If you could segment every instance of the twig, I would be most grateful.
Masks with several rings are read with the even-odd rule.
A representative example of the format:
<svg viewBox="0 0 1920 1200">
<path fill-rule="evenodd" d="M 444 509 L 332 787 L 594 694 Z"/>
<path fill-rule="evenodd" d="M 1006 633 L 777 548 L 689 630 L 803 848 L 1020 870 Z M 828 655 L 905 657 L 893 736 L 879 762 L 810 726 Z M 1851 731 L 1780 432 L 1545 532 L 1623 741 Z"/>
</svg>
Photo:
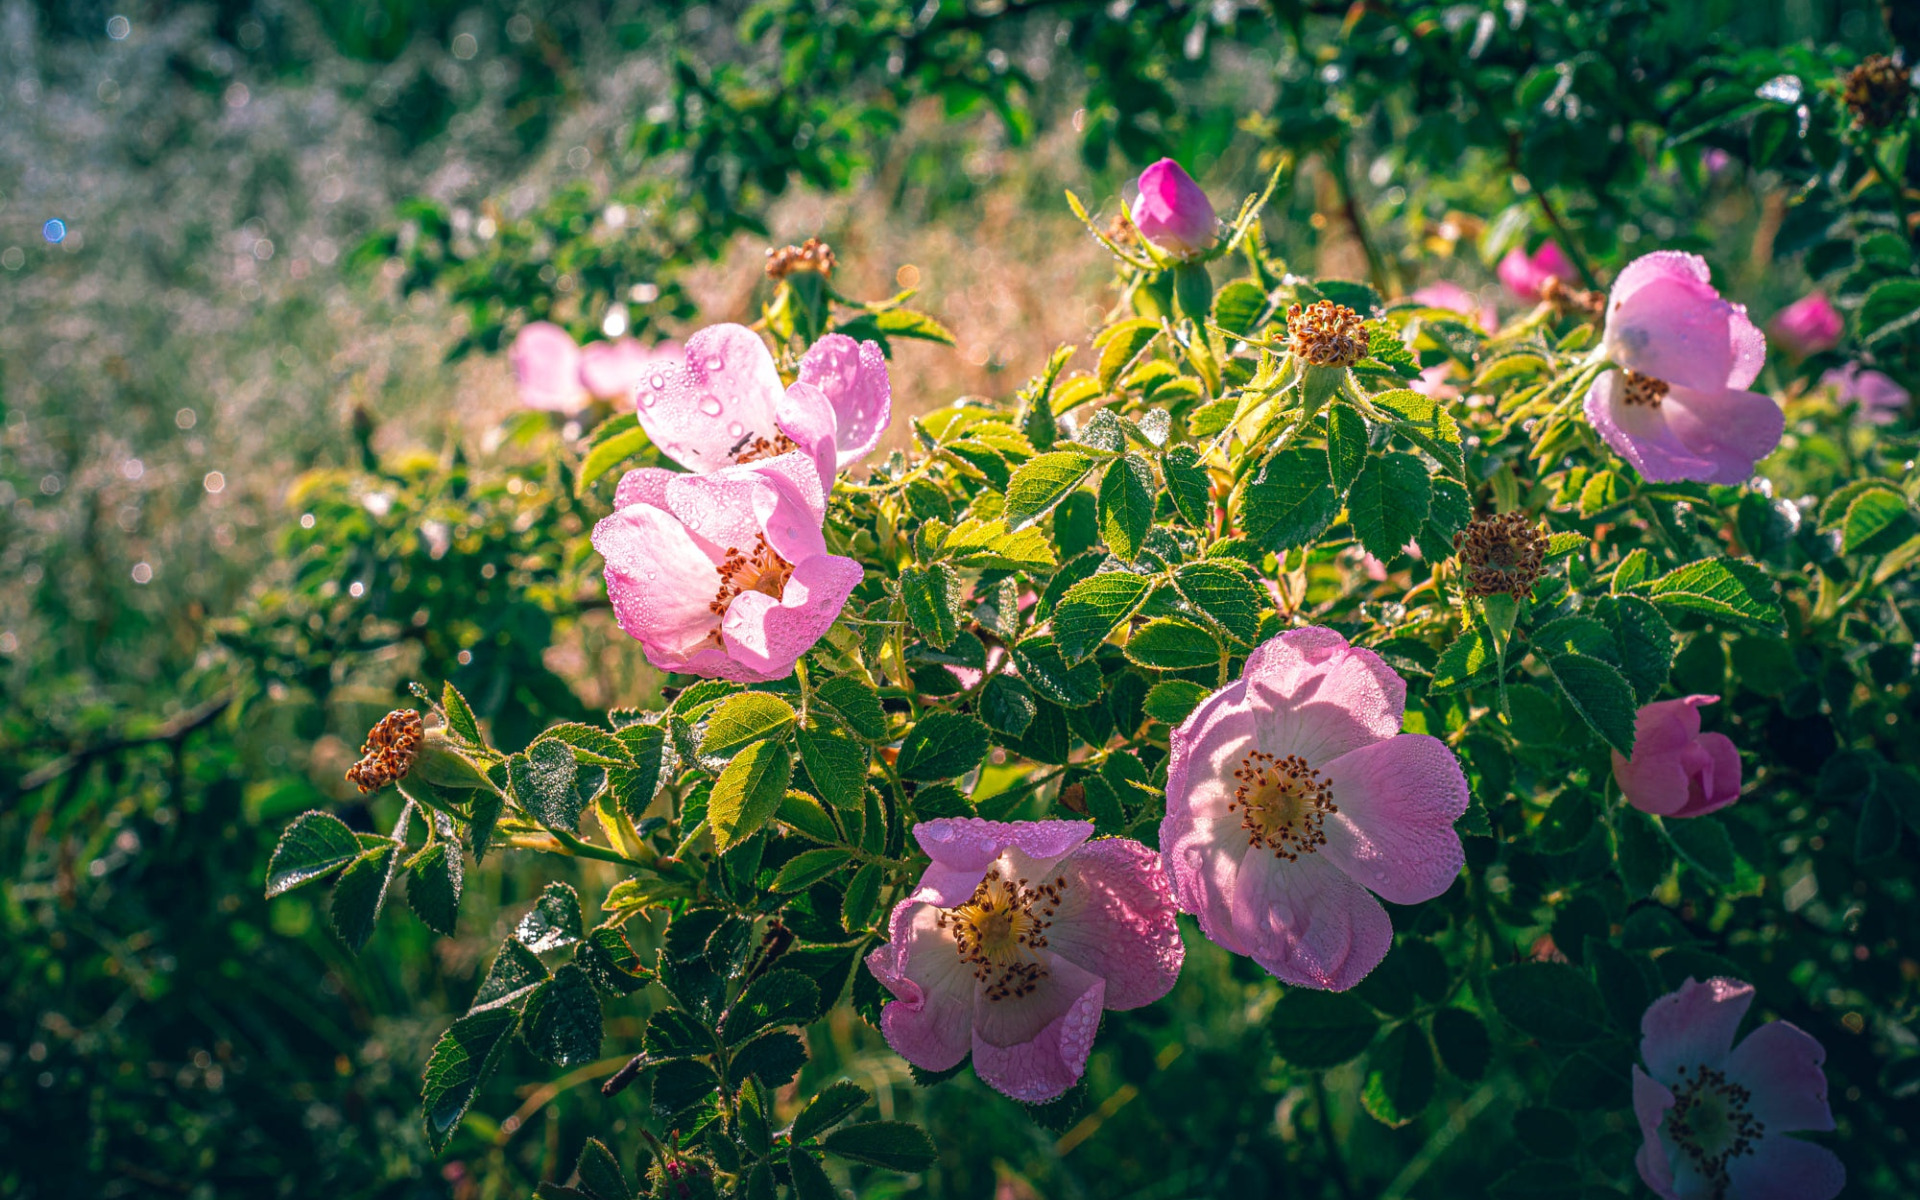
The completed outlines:
<svg viewBox="0 0 1920 1200">
<path fill-rule="evenodd" d="M 23 795 L 34 791 L 97 759 L 110 756 L 126 750 L 163 742 L 177 745 L 194 732 L 209 724 L 231 705 L 235 695 L 230 691 L 179 717 L 147 735 L 115 738 L 78 750 L 46 763 L 25 775 L 18 784 L 17 794 Z"/>
</svg>

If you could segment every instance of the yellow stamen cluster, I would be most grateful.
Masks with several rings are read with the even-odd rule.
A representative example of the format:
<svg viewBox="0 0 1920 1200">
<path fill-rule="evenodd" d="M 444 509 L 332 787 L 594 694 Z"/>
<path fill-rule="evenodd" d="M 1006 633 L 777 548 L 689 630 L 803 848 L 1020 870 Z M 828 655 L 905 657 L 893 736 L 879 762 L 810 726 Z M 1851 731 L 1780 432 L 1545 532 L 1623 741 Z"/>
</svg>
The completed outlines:
<svg viewBox="0 0 1920 1200">
<path fill-rule="evenodd" d="M 1505 593 L 1518 599 L 1526 597 L 1541 574 L 1548 542 L 1547 534 L 1527 515 L 1517 511 L 1497 516 L 1477 518 L 1454 537 L 1453 544 L 1465 576 L 1465 590 L 1468 595 L 1482 597 Z"/>
<path fill-rule="evenodd" d="M 1740 1156 L 1753 1153 L 1765 1127 L 1750 1111 L 1752 1096 L 1749 1088 L 1730 1082 L 1724 1072 L 1701 1065 L 1691 1071 L 1683 1065 L 1678 1070 L 1682 1080 L 1673 1088 L 1675 1102 L 1666 1122 L 1673 1141 L 1711 1185 L 1713 1200 L 1725 1200 L 1732 1193 L 1728 1164 Z"/>
<path fill-rule="evenodd" d="M 1365 322 L 1354 309 L 1323 300 L 1309 306 L 1293 305 L 1288 310 L 1287 328 L 1290 348 L 1293 354 L 1309 365 L 1324 367 L 1350 367 L 1366 355 L 1368 336 Z"/>
<path fill-rule="evenodd" d="M 348 769 L 344 776 L 364 794 L 378 790 L 405 777 L 413 766 L 423 741 L 421 716 L 413 710 L 394 710 L 373 727 L 361 749 L 362 758 Z"/>
<path fill-rule="evenodd" d="M 811 237 L 799 246 L 790 245 L 776 249 L 770 247 L 767 251 L 766 273 L 769 278 L 780 280 L 797 271 L 812 271 L 830 277 L 837 261 L 831 246 L 816 237 Z"/>
<path fill-rule="evenodd" d="M 1004 878 L 999 867 L 990 868 L 968 903 L 937 913 L 936 927 L 952 930 L 960 959 L 974 966 L 974 978 L 985 985 L 982 993 L 990 1002 L 1021 998 L 1033 993 L 1048 973 L 1037 952 L 1047 945 L 1046 932 L 1068 886 L 1064 875 L 1034 887 L 1027 879 Z"/>
<path fill-rule="evenodd" d="M 714 600 L 710 602 L 709 609 L 716 616 L 723 615 L 734 598 L 746 592 L 756 591 L 779 600 L 794 568 L 770 547 L 763 534 L 755 534 L 755 546 L 746 554 L 734 547 L 727 547 L 721 563 L 715 569 L 721 581 Z"/>
<path fill-rule="evenodd" d="M 1326 816 L 1339 811 L 1331 798 L 1331 786 L 1298 755 L 1283 758 L 1257 751 L 1247 754 L 1233 774 L 1240 782 L 1226 811 L 1239 811 L 1253 847 L 1270 848 L 1277 857 L 1291 862 L 1316 851 L 1328 841 L 1323 828 Z"/>
<path fill-rule="evenodd" d="M 1868 57 L 1846 75 L 1843 94 L 1844 102 L 1853 114 L 1856 125 L 1872 129 L 1883 129 L 1905 118 L 1912 89 L 1911 74 L 1902 64 L 1887 56 L 1875 54 Z"/>
<path fill-rule="evenodd" d="M 1666 381 L 1622 368 L 1621 374 L 1624 380 L 1623 402 L 1628 405 L 1657 407 L 1670 391 L 1671 385 Z"/>
<path fill-rule="evenodd" d="M 773 458 L 798 448 L 796 443 L 784 433 L 777 433 L 770 439 L 764 436 L 745 435 L 733 448 L 731 454 L 735 464 L 744 464 Z"/>
</svg>

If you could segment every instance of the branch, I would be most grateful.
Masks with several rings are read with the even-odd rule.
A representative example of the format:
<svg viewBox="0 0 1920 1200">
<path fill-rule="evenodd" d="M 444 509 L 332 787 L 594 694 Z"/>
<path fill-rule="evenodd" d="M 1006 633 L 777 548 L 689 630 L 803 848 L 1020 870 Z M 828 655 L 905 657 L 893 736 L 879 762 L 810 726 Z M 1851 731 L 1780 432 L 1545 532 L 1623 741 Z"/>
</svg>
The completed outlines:
<svg viewBox="0 0 1920 1200">
<path fill-rule="evenodd" d="M 17 786 L 16 795 L 30 793 L 98 759 L 112 756 L 126 750 L 163 742 L 177 746 L 193 733 L 209 724 L 230 706 L 234 699 L 234 693 L 230 691 L 182 715 L 144 736 L 115 738 L 70 753 L 40 766 L 23 777 Z"/>
</svg>

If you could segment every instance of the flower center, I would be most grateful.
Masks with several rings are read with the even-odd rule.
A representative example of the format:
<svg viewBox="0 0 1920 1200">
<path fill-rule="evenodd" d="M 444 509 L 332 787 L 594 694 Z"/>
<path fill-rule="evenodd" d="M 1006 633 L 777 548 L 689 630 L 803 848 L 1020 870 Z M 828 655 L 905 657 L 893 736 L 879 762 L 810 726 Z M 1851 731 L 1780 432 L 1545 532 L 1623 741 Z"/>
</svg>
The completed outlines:
<svg viewBox="0 0 1920 1200">
<path fill-rule="evenodd" d="M 1670 384 L 1663 380 L 1622 368 L 1622 374 L 1625 381 L 1624 402 L 1629 405 L 1640 405 L 1657 407 L 1670 391 Z"/>
<path fill-rule="evenodd" d="M 744 464 L 773 458 L 798 448 L 796 443 L 784 433 L 776 433 L 772 439 L 762 436 L 746 435 L 729 451 L 735 464 Z"/>
<path fill-rule="evenodd" d="M 1749 1089 L 1729 1081 L 1723 1072 L 1701 1065 L 1690 1071 L 1686 1066 L 1679 1067 L 1680 1081 L 1674 1088 L 1675 1103 L 1665 1125 L 1673 1141 L 1711 1185 L 1713 1200 L 1725 1200 L 1731 1189 L 1728 1165 L 1734 1158 L 1753 1153 L 1765 1127 L 1750 1111 L 1752 1096 Z"/>
<path fill-rule="evenodd" d="M 411 709 L 392 711 L 372 728 L 361 750 L 363 757 L 347 770 L 345 778 L 356 785 L 361 794 L 376 791 L 405 777 L 411 770 L 423 741 L 424 733 L 420 715 Z"/>
<path fill-rule="evenodd" d="M 968 903 L 940 911 L 936 919 L 937 927 L 953 929 L 957 951 L 962 960 L 974 966 L 974 977 L 985 985 L 984 995 L 990 1002 L 1023 997 L 1033 992 L 1048 973 L 1036 952 L 1047 945 L 1046 933 L 1066 887 L 1064 875 L 1035 887 L 1025 879 L 1008 879 L 996 867 L 989 870 Z"/>
<path fill-rule="evenodd" d="M 710 611 L 717 616 L 724 615 L 734 598 L 747 592 L 759 592 L 779 600 L 794 568 L 767 544 L 764 534 L 756 534 L 756 543 L 750 553 L 744 554 L 734 547 L 728 547 L 722 562 L 715 569 L 721 581 L 714 600 L 709 605 Z"/>
<path fill-rule="evenodd" d="M 1322 367 L 1349 367 L 1365 356 L 1368 340 L 1365 323 L 1355 310 L 1323 300 L 1306 307 L 1295 304 L 1288 309 L 1287 328 L 1291 351 L 1306 364 Z"/>
<path fill-rule="evenodd" d="M 1326 815 L 1339 811 L 1331 799 L 1331 786 L 1299 756 L 1280 758 L 1256 751 L 1245 756 L 1233 776 L 1241 781 L 1227 811 L 1240 811 L 1253 846 L 1270 848 L 1277 857 L 1290 861 L 1314 852 L 1327 841 L 1323 828 Z"/>
<path fill-rule="evenodd" d="M 1523 599 L 1540 576 L 1548 543 L 1547 535 L 1524 513 L 1518 510 L 1497 516 L 1477 518 L 1454 537 L 1454 546 L 1465 575 L 1465 590 L 1469 595 L 1484 597 L 1503 592 Z"/>
</svg>

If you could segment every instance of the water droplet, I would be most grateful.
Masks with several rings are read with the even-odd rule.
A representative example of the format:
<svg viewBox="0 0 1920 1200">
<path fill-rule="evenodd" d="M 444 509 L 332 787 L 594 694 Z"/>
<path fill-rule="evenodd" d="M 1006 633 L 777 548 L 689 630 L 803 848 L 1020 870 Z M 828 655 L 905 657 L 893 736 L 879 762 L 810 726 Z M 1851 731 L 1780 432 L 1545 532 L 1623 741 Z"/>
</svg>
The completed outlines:
<svg viewBox="0 0 1920 1200">
<path fill-rule="evenodd" d="M 645 392 L 639 394 L 638 400 L 640 407 L 649 409 L 653 407 L 656 401 L 656 397 L 653 393 Z"/>
<path fill-rule="evenodd" d="M 666 381 L 663 373 L 656 372 L 651 377 L 649 382 L 652 388 L 656 390 L 664 389 Z"/>
<path fill-rule="evenodd" d="M 724 358 L 718 354 L 712 354 L 706 360 L 705 365 L 708 371 L 719 371 L 724 365 Z"/>
<path fill-rule="evenodd" d="M 718 399 L 710 395 L 702 400 L 699 406 L 701 412 L 711 417 L 716 417 L 722 414 L 723 407 Z"/>
<path fill-rule="evenodd" d="M 745 433 L 745 428 L 738 422 L 736 421 L 729 424 L 728 429 L 729 435 L 736 438 L 742 437 Z"/>
</svg>

